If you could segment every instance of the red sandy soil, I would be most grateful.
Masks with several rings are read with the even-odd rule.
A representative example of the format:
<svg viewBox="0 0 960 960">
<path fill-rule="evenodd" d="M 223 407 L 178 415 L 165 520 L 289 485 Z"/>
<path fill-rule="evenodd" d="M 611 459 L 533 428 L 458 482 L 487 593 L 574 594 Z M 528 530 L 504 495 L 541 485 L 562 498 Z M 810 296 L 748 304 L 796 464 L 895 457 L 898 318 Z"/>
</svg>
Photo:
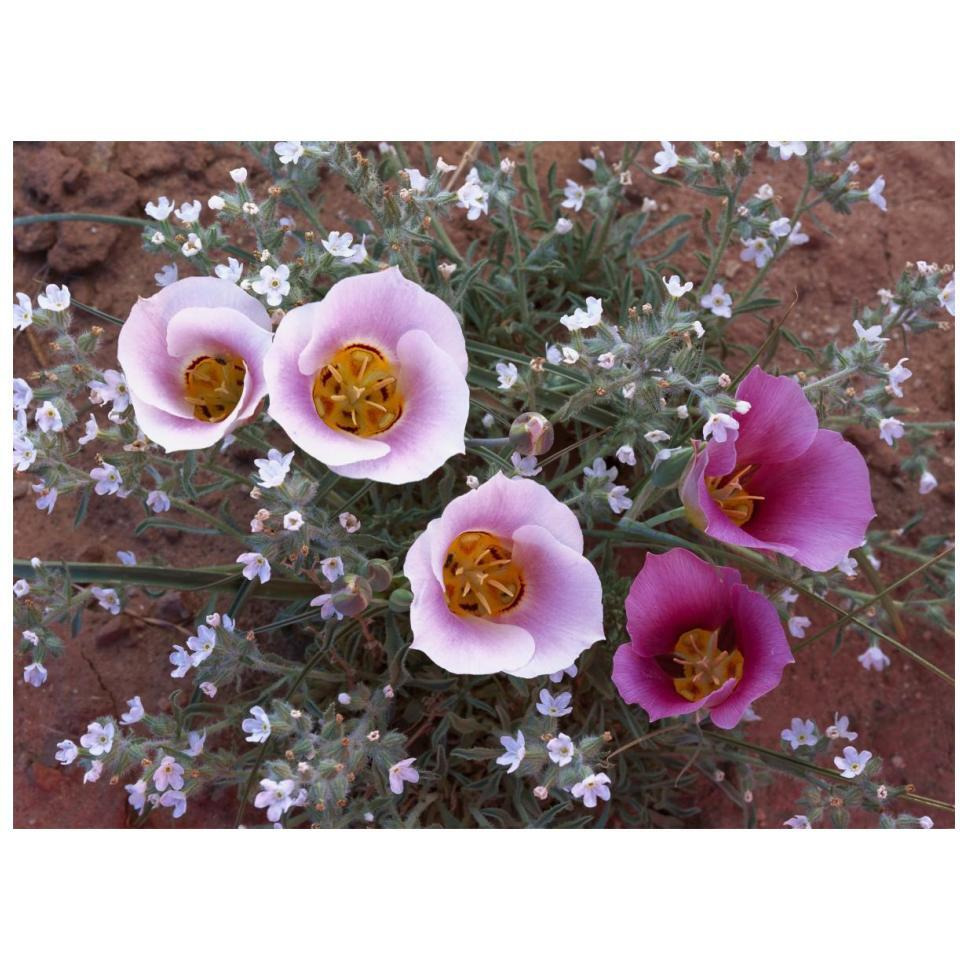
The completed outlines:
<svg viewBox="0 0 960 960">
<path fill-rule="evenodd" d="M 171 685 L 165 663 L 175 629 L 145 625 L 128 615 L 89 612 L 81 635 L 66 642 L 66 656 L 52 663 L 49 682 L 38 691 L 23 685 L 21 659 L 14 655 L 14 821 L 22 827 L 119 827 L 129 822 L 124 791 L 105 782 L 83 786 L 77 770 L 60 768 L 53 757 L 57 740 L 78 735 L 96 714 L 122 711 L 126 699 L 140 693 L 147 710 L 165 709 Z M 954 263 L 954 145 L 870 143 L 855 148 L 865 184 L 881 173 L 887 177 L 888 215 L 866 205 L 847 218 L 825 212 L 831 236 L 806 223 L 812 242 L 794 250 L 771 288 L 784 299 L 799 298 L 789 324 L 812 347 L 850 332 L 851 303 L 873 301 L 879 287 L 892 287 L 906 260 Z M 914 783 L 919 794 L 954 800 L 954 689 L 891 649 L 892 666 L 881 674 L 863 671 L 856 659 L 866 643 L 854 637 L 833 654 L 827 638 L 803 652 L 778 689 L 755 705 L 764 719 L 750 727 L 751 740 L 774 748 L 792 716 L 813 717 L 823 729 L 836 711 L 848 714 L 860 737 L 856 745 L 886 758 L 884 775 L 890 784 Z M 161 194 L 180 200 L 205 198 L 228 184 L 230 168 L 248 165 L 254 194 L 266 181 L 238 144 L 180 143 L 63 143 L 14 146 L 15 214 L 74 210 L 141 216 L 144 202 Z M 156 291 L 153 275 L 165 261 L 142 251 L 137 230 L 84 222 L 19 228 L 15 233 L 14 288 L 34 295 L 46 281 L 67 282 L 75 299 L 123 317 L 137 297 Z M 222 541 L 151 531 L 135 541 L 130 536 L 141 509 L 121 501 L 93 498 L 87 522 L 77 530 L 65 523 L 73 508 L 69 500 L 57 505 L 58 522 L 37 511 L 22 475 L 14 481 L 15 556 L 113 561 L 116 549 L 134 549 L 142 563 L 154 556 L 182 566 L 229 561 Z M 914 481 L 899 474 L 899 456 L 870 432 L 850 431 L 871 466 L 877 526 L 897 530 L 920 508 L 925 514 L 904 542 L 953 529 L 953 435 L 944 432 L 938 490 L 920 499 Z M 953 325 L 915 339 L 906 350 L 914 376 L 905 389 L 920 421 L 953 419 Z M 775 828 L 795 812 L 800 783 L 781 777 L 755 792 L 758 824 Z M 137 595 L 130 608 L 134 613 L 190 627 L 198 600 L 185 593 L 156 600 Z M 559 178 L 589 179 L 578 161 L 594 143 L 553 143 L 536 150 L 540 171 L 555 161 Z M 185 823 L 157 817 L 158 825 L 226 826 L 232 823 L 232 793 L 194 802 Z M 764 160 L 758 164 L 757 185 L 766 179 L 791 205 L 802 181 L 801 163 Z M 922 655 L 953 674 L 953 638 L 920 625 L 910 630 L 910 641 Z M 700 826 L 739 826 L 743 816 L 722 791 L 704 785 Z M 690 196 L 635 175 L 631 199 L 653 196 L 667 213 L 692 209 Z M 42 367 L 48 348 L 36 338 L 18 336 L 14 353 L 15 372 L 22 377 Z M 324 192 L 325 219 L 330 222 L 359 210 L 338 182 Z M 736 286 L 745 286 L 754 267 L 740 263 L 734 250 L 721 273 Z M 880 574 L 888 581 L 909 572 L 909 566 L 887 555 Z M 743 318 L 734 329 L 743 342 L 757 342 L 760 327 Z M 114 330 L 103 335 L 102 363 L 114 367 Z M 451 233 L 459 243 L 471 229 L 456 211 Z M 454 142 L 438 148 L 448 161 L 461 156 L 467 145 Z M 812 617 L 815 630 L 827 621 L 800 601 L 795 612 Z M 610 159 L 620 155 L 617 144 L 601 144 Z M 951 817 L 933 812 L 937 826 L 953 825 Z M 692 261 L 679 256 L 678 263 L 698 275 Z M 929 811 L 903 806 L 917 815 Z"/>
</svg>

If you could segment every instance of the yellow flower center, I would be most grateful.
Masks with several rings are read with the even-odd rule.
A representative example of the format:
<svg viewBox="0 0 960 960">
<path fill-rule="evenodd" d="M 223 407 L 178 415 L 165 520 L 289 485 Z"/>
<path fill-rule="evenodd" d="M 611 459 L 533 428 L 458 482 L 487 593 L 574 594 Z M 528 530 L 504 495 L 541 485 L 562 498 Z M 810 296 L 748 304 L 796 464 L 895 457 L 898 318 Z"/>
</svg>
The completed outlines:
<svg viewBox="0 0 960 960">
<path fill-rule="evenodd" d="M 743 655 L 736 649 L 725 650 L 720 647 L 720 630 L 711 631 L 698 628 L 682 633 L 675 646 L 672 661 L 682 672 L 682 676 L 675 676 L 673 682 L 677 693 L 691 702 L 700 700 L 722 687 L 727 680 L 734 678 L 739 682 L 743 669 Z"/>
<path fill-rule="evenodd" d="M 446 603 L 450 610 L 460 616 L 496 617 L 510 610 L 521 600 L 525 587 L 521 569 L 513 562 L 510 544 L 490 533 L 482 531 L 468 531 L 459 535 L 449 546 L 443 570 Z"/>
<path fill-rule="evenodd" d="M 361 437 L 374 436 L 388 429 L 398 421 L 403 412 L 403 399 L 397 387 L 397 379 L 392 365 L 380 350 L 368 344 L 355 343 L 346 345 L 334 353 L 329 362 L 318 371 L 313 384 L 312 393 L 315 406 L 319 415 L 328 426 Z"/>
<path fill-rule="evenodd" d="M 706 477 L 707 490 L 729 520 L 738 526 L 742 526 L 752 517 L 755 507 L 755 501 L 763 500 L 764 497 L 750 494 L 744 485 L 746 476 L 754 469 L 754 465 L 748 465 L 725 477 Z"/>
<path fill-rule="evenodd" d="M 203 355 L 194 359 L 185 371 L 185 400 L 194 407 L 194 418 L 206 422 L 220 422 L 230 415 L 241 399 L 246 373 L 246 365 L 241 358 L 230 356 L 213 356 Z"/>
</svg>

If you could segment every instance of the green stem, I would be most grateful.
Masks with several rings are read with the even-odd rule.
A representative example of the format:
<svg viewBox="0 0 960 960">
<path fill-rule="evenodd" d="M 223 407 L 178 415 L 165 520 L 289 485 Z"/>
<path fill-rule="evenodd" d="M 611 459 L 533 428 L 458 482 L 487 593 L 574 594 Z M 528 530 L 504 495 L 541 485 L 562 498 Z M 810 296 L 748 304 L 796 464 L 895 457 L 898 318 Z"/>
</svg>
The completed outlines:
<svg viewBox="0 0 960 960">
<path fill-rule="evenodd" d="M 505 209 L 514 255 L 514 266 L 518 291 L 521 321 L 526 325 L 529 320 L 526 285 L 526 277 L 524 271 L 524 257 L 517 225 L 512 206 L 507 202 Z"/>
<path fill-rule="evenodd" d="M 135 226 L 141 228 L 147 228 L 158 225 L 155 221 L 111 215 L 91 213 L 76 213 L 55 213 L 30 215 L 13 218 L 13 227 L 24 226 L 40 223 L 63 222 L 76 221 L 105 223 L 123 226 Z"/>
<path fill-rule="evenodd" d="M 844 778 L 839 772 L 833 771 L 777 751 L 721 734 L 711 730 L 702 731 L 704 736 L 709 739 L 724 743 L 730 746 L 751 751 L 806 770 L 823 777 L 841 784 L 850 782 L 848 778 Z M 919 803 L 945 810 L 954 811 L 954 805 L 945 802 L 909 793 L 904 793 L 903 797 Z"/>
<path fill-rule="evenodd" d="M 179 568 L 139 565 L 133 567 L 116 564 L 52 561 L 45 564 L 51 569 L 64 569 L 75 584 L 118 583 L 191 591 L 210 589 L 227 584 L 240 585 L 241 575 L 236 564 L 218 567 Z M 308 582 L 284 577 L 274 577 L 265 584 L 255 584 L 252 595 L 258 599 L 293 600 L 316 596 L 316 586 Z M 14 564 L 14 577 L 35 581 L 38 574 L 29 560 L 15 559 Z"/>
</svg>

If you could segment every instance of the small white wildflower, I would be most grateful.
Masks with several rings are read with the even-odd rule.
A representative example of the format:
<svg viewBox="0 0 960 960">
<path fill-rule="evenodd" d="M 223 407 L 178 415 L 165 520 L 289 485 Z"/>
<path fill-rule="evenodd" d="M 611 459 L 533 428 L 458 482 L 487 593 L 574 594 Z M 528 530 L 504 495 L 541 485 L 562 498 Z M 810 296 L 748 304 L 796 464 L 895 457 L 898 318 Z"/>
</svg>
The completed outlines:
<svg viewBox="0 0 960 960">
<path fill-rule="evenodd" d="M 304 148 L 301 141 L 283 141 L 275 144 L 274 149 L 282 164 L 297 164 L 304 154 Z"/>
<path fill-rule="evenodd" d="M 718 411 L 709 417 L 703 428 L 703 439 L 707 440 L 712 436 L 716 442 L 721 443 L 726 441 L 728 434 L 736 435 L 739 430 L 738 420 L 727 414 Z"/>
<path fill-rule="evenodd" d="M 146 204 L 144 208 L 145 213 L 153 219 L 160 221 L 165 221 L 173 211 L 175 204 L 165 196 L 160 196 L 155 204 L 152 200 Z"/>
<path fill-rule="evenodd" d="M 662 280 L 670 296 L 675 299 L 680 299 L 693 288 L 693 282 L 681 283 L 679 276 L 673 275 L 668 279 L 663 276 Z"/>
<path fill-rule="evenodd" d="M 194 233 L 189 233 L 187 241 L 181 246 L 181 251 L 185 257 L 189 258 L 194 256 L 202 250 L 202 243 L 199 237 Z"/>
<path fill-rule="evenodd" d="M 899 419 L 890 417 L 888 418 L 882 418 L 879 422 L 878 427 L 881 438 L 890 446 L 893 446 L 895 440 L 904 436 L 904 424 Z"/>
<path fill-rule="evenodd" d="M 709 310 L 713 315 L 729 319 L 732 315 L 732 297 L 726 293 L 722 283 L 714 283 L 710 292 L 702 297 L 700 303 L 703 308 Z"/>
<path fill-rule="evenodd" d="M 890 388 L 894 396 L 901 398 L 903 397 L 903 392 L 901 388 L 902 383 L 911 378 L 913 374 L 910 370 L 903 366 L 910 358 L 901 358 L 894 367 L 888 371 L 888 377 Z"/>
<path fill-rule="evenodd" d="M 938 482 L 935 476 L 931 472 L 924 470 L 920 477 L 918 490 L 921 495 L 928 494 L 937 487 Z"/>
<path fill-rule="evenodd" d="M 192 224 L 198 220 L 202 209 L 202 203 L 198 200 L 188 203 L 186 202 L 182 203 L 180 208 L 175 211 L 175 215 L 183 224 Z"/>
<path fill-rule="evenodd" d="M 883 212 L 887 212 L 887 205 L 886 198 L 882 195 L 885 188 L 885 180 L 884 176 L 879 176 L 870 186 L 868 190 L 868 200 Z"/>
<path fill-rule="evenodd" d="M 242 572 L 244 577 L 251 581 L 258 578 L 262 584 L 269 581 L 271 576 L 271 570 L 269 562 L 262 554 L 254 552 L 245 552 L 237 557 L 236 562 L 244 565 Z"/>
<path fill-rule="evenodd" d="M 791 728 L 781 730 L 781 738 L 789 744 L 794 751 L 803 746 L 814 746 L 819 740 L 814 721 L 810 720 L 803 720 L 798 717 L 794 717 L 791 722 Z"/>
<path fill-rule="evenodd" d="M 857 751 L 855 747 L 847 746 L 843 750 L 843 757 L 834 757 L 834 762 L 844 778 L 852 779 L 860 775 L 873 755 L 870 751 Z"/>
<path fill-rule="evenodd" d="M 678 165 L 679 161 L 678 156 L 671 142 L 660 140 L 661 150 L 654 154 L 654 159 L 656 166 L 653 167 L 652 172 L 658 175 L 664 174 Z"/>
<path fill-rule="evenodd" d="M 610 508 L 615 514 L 619 514 L 627 510 L 631 507 L 633 502 L 631 498 L 626 495 L 628 488 L 622 485 L 614 485 L 607 493 L 607 498 Z"/>
<path fill-rule="evenodd" d="M 304 524 L 304 520 L 300 512 L 296 510 L 292 510 L 284 515 L 282 521 L 284 529 L 291 531 L 299 531 Z"/>
<path fill-rule="evenodd" d="M 861 654 L 857 658 L 864 669 L 880 672 L 890 665 L 890 658 L 877 646 L 871 645 Z"/>
<path fill-rule="evenodd" d="M 37 411 L 35 415 L 36 426 L 44 433 L 55 432 L 63 432 L 63 426 L 62 419 L 58 409 L 47 399 Z"/>
<path fill-rule="evenodd" d="M 499 386 L 500 390 L 510 390 L 518 380 L 518 368 L 511 362 L 502 362 L 496 364 L 495 370 L 498 376 Z"/>
<path fill-rule="evenodd" d="M 228 257 L 227 265 L 217 264 L 214 269 L 217 277 L 235 283 L 239 282 L 242 276 L 243 270 L 243 266 L 235 257 Z"/>
<path fill-rule="evenodd" d="M 781 160 L 788 160 L 794 156 L 803 157 L 807 154 L 807 144 L 803 141 L 767 141 L 770 149 L 779 150 L 779 156 Z"/>
<path fill-rule="evenodd" d="M 585 198 L 585 192 L 584 188 L 571 179 L 567 179 L 564 189 L 564 195 L 565 199 L 560 203 L 562 207 L 579 212 L 583 205 Z"/>
</svg>

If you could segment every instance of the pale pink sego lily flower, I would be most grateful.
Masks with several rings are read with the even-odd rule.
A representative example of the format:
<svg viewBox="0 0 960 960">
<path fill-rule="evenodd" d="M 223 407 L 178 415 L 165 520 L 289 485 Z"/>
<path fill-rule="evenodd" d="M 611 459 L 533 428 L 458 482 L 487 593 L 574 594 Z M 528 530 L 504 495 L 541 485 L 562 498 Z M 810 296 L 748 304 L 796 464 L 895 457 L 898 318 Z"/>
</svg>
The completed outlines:
<svg viewBox="0 0 960 960">
<path fill-rule="evenodd" d="M 778 686 L 784 667 L 794 661 L 775 606 L 765 597 L 743 585 L 738 570 L 707 564 L 685 549 L 672 549 L 661 555 L 649 554 L 631 587 L 626 601 L 627 631 L 631 639 L 615 651 L 612 678 L 624 702 L 641 705 L 652 721 L 706 709 L 715 725 L 728 730 L 741 721 L 751 703 Z"/>
<path fill-rule="evenodd" d="M 739 385 L 735 398 L 750 404 L 749 413 L 735 413 L 739 431 L 724 441 L 698 445 L 680 486 L 681 499 L 693 524 L 720 541 L 751 549 L 778 552 L 817 572 L 832 569 L 864 541 L 866 529 L 874 515 L 867 465 L 859 451 L 835 431 L 820 429 L 817 414 L 796 382 L 789 378 L 771 376 L 755 366 Z"/>
<path fill-rule="evenodd" d="M 226 280 L 208 277 L 192 277 L 172 283 L 149 298 L 138 300 L 121 330 L 118 342 L 118 360 L 125 374 L 138 425 L 146 436 L 169 452 L 210 447 L 254 415 L 267 390 L 261 366 L 271 342 L 272 321 L 261 303 Z"/>
<path fill-rule="evenodd" d="M 384 271 L 342 279 L 336 283 L 322 301 L 295 308 L 284 315 L 263 366 L 270 393 L 270 415 L 297 445 L 340 475 L 399 484 L 423 479 L 452 456 L 464 452 L 464 430 L 468 413 L 467 358 L 463 334 L 457 317 L 443 301 L 403 277 L 396 267 Z"/>
<path fill-rule="evenodd" d="M 414 646 L 446 671 L 462 674 L 483 674 L 501 671 L 527 679 L 567 668 L 585 649 L 603 638 L 601 585 L 594 567 L 583 555 L 583 536 L 575 514 L 535 480 L 498 474 L 486 482 L 450 502 L 439 518 L 432 521 L 410 548 L 403 567 L 414 594 L 410 612 Z"/>
</svg>

